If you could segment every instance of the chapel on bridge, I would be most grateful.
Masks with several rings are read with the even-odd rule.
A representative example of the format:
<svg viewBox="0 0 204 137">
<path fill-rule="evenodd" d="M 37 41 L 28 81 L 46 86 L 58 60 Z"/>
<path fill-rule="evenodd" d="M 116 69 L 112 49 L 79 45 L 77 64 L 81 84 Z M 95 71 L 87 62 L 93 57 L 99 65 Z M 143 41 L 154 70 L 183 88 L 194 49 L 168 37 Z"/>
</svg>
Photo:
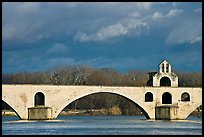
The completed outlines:
<svg viewBox="0 0 204 137">
<path fill-rule="evenodd" d="M 172 72 L 172 68 L 168 61 L 167 60 L 163 60 L 158 66 L 158 72 L 151 72 L 147 73 L 149 74 L 149 79 L 147 83 L 147 86 L 165 86 L 174 87 L 178 87 L 178 76 L 174 73 Z"/>
</svg>

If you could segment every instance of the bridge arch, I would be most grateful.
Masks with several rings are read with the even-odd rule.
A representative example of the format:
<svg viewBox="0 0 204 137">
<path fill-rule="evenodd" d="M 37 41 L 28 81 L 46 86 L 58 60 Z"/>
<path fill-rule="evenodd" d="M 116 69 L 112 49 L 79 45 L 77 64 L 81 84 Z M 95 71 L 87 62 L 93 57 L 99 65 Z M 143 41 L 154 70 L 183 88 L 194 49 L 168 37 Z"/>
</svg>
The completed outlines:
<svg viewBox="0 0 204 137">
<path fill-rule="evenodd" d="M 93 93 L 88 93 L 85 95 L 79 96 L 75 98 L 68 101 L 63 105 L 62 106 L 59 110 L 58 108 L 58 112 L 57 112 L 55 117 L 57 118 L 62 110 L 71 103 L 79 99 L 86 97 L 86 96 L 100 93 L 108 93 L 118 95 L 126 99 L 127 99 L 132 102 L 139 107 L 142 112 L 147 119 L 150 119 L 150 117 L 148 113 L 144 107 L 138 102 L 134 101 L 135 100 L 131 98 L 126 96 L 119 93 L 109 92 L 99 91 L 97 91 Z"/>
<path fill-rule="evenodd" d="M 8 105 L 12 110 L 13 111 L 14 111 L 18 118 L 21 119 L 22 119 L 22 118 L 18 112 L 18 110 L 14 109 L 14 107 L 9 103 L 2 99 L 2 101 Z"/>
</svg>

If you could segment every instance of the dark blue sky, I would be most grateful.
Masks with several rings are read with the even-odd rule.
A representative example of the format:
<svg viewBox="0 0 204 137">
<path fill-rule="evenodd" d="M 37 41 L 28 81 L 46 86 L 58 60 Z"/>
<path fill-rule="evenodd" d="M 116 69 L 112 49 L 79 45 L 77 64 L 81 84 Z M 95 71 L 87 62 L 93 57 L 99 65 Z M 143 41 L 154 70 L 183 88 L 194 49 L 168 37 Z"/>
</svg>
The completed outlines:
<svg viewBox="0 0 204 137">
<path fill-rule="evenodd" d="M 156 71 L 159 63 L 164 59 L 168 60 L 174 70 L 183 71 L 202 71 L 202 3 L 196 2 L 189 3 L 167 2 L 154 3 L 150 2 L 116 3 L 112 2 L 108 3 L 80 3 L 68 2 L 64 3 L 60 2 L 26 3 L 20 2 L 16 3 L 12 2 L 7 3 L 4 1 L 2 13 L 2 37 L 3 41 L 2 54 L 2 68 L 3 73 L 30 71 L 45 71 L 53 67 L 59 66 L 80 65 L 88 65 L 92 67 L 99 68 L 107 67 L 117 69 L 118 71 L 139 70 L 143 70 Z"/>
</svg>

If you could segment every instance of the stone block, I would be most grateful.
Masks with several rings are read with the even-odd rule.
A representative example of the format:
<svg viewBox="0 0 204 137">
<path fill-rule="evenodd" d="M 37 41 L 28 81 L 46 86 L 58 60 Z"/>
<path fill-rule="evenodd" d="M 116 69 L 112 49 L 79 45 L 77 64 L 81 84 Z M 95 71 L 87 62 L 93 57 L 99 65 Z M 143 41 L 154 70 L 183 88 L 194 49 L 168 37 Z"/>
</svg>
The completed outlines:
<svg viewBox="0 0 204 137">
<path fill-rule="evenodd" d="M 178 119 L 177 117 L 178 113 L 177 112 L 178 106 L 172 105 L 161 105 L 163 106 L 159 106 L 155 107 L 155 119 L 158 120 L 169 120 Z"/>
<path fill-rule="evenodd" d="M 47 120 L 52 119 L 52 108 L 50 107 L 41 106 L 38 106 L 34 107 L 28 108 L 28 119 L 31 120 Z"/>
</svg>

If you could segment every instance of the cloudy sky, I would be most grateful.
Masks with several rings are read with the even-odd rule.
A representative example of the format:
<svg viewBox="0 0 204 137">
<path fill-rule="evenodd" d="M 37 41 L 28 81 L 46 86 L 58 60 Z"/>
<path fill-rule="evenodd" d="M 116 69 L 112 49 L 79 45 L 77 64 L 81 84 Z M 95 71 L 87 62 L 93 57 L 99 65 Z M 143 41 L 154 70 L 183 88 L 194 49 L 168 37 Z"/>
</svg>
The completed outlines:
<svg viewBox="0 0 204 137">
<path fill-rule="evenodd" d="M 113 68 L 119 71 L 124 72 L 135 69 L 141 70 L 157 71 L 157 65 L 164 59 L 167 59 L 175 70 L 182 71 L 202 71 L 202 2 L 185 3 L 171 2 L 172 3 L 130 2 L 110 2 L 106 3 L 80 2 L 76 3 L 70 2 L 55 2 L 29 3 L 20 2 L 16 3 L 12 2 L 6 3 L 5 1 L 2 5 L 2 38 L 3 42 L 2 51 L 2 68 L 3 73 L 30 71 L 45 71 L 56 66 L 87 65 L 96 68 L 105 68 L 103 67 Z"/>
</svg>

